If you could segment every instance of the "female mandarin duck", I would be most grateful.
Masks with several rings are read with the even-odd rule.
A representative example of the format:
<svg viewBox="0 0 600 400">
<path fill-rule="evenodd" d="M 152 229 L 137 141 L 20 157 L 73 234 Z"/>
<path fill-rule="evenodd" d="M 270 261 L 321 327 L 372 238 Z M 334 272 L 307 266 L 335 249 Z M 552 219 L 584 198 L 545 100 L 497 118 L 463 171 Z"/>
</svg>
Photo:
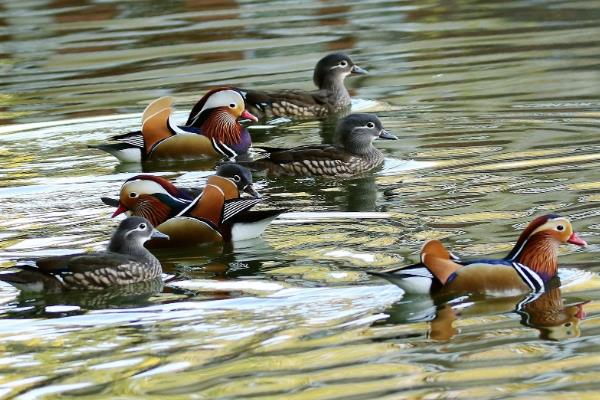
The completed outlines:
<svg viewBox="0 0 600 400">
<path fill-rule="evenodd" d="M 380 120 L 375 115 L 360 113 L 356 113 L 339 120 L 335 133 L 341 145 L 309 145 L 286 149 L 259 147 L 267 152 L 267 157 L 251 162 L 243 162 L 252 169 L 265 170 L 271 175 L 322 176 L 335 176 L 348 177 L 368 171 L 382 164 L 384 157 L 382 153 L 373 146 L 373 141 L 378 138 L 396 140 L 398 138 L 384 129 Z"/>
<path fill-rule="evenodd" d="M 241 154 L 245 154 L 251 145 L 251 138 L 248 130 L 239 123 L 240 118 L 257 121 L 256 117 L 245 110 L 244 99 L 238 89 L 226 88 L 218 88 L 209 92 L 194 106 L 185 126 L 179 126 L 173 122 L 172 97 L 163 97 L 150 104 L 142 114 L 142 130 L 112 137 L 118 143 L 94 146 L 108 152 L 124 162 L 137 162 L 161 159 L 233 158 Z"/>
<path fill-rule="evenodd" d="M 125 212 L 131 215 L 140 215 L 151 221 L 163 232 L 169 235 L 171 239 L 168 243 L 160 241 L 153 241 L 148 244 L 155 246 L 185 246 L 224 241 L 236 241 L 254 238 L 262 234 L 270 222 L 286 210 L 248 211 L 262 200 L 258 198 L 240 198 L 240 191 L 252 186 L 251 175 L 247 169 L 236 164 L 227 164 L 220 167 L 220 174 L 209 177 L 202 193 L 193 200 L 186 199 L 172 183 L 163 178 L 145 175 L 136 176 L 125 182 L 121 188 L 119 208 L 114 212 L 113 217 Z"/>
<path fill-rule="evenodd" d="M 574 232 L 570 222 L 567 218 L 549 214 L 535 219 L 530 223 L 520 236 L 511 252 L 503 259 L 488 259 L 469 261 L 462 261 L 451 253 L 437 240 L 432 240 L 425 243 L 421 251 L 421 262 L 407 267 L 393 269 L 381 272 L 368 272 L 371 274 L 382 277 L 399 286 L 408 293 L 449 293 L 453 294 L 468 293 L 477 293 L 502 296 L 507 296 L 530 292 L 543 292 L 550 281 L 558 275 L 558 246 L 564 242 L 586 247 L 587 243 Z"/>
<path fill-rule="evenodd" d="M 251 112 L 257 115 L 265 117 L 319 117 L 343 111 L 351 106 L 351 98 L 344 84 L 344 80 L 348 75 L 355 74 L 362 75 L 368 72 L 358 66 L 344 53 L 335 53 L 326 56 L 317 63 L 314 71 L 313 80 L 318 89 L 315 91 L 293 90 L 260 91 L 256 90 L 245 90 L 246 103 Z"/>
<path fill-rule="evenodd" d="M 149 221 L 140 217 L 129 217 L 121 222 L 113 234 L 106 251 L 93 253 L 70 255 L 44 258 L 35 261 L 35 266 L 29 265 L 17 265 L 18 271 L 0 274 L 0 280 L 4 281 L 23 291 L 32 292 L 61 292 L 67 290 L 101 290 L 116 286 L 125 285 L 148 281 L 160 277 L 162 272 L 161 263 L 142 245 L 150 239 L 168 239 L 169 237 L 153 228 Z"/>
</svg>

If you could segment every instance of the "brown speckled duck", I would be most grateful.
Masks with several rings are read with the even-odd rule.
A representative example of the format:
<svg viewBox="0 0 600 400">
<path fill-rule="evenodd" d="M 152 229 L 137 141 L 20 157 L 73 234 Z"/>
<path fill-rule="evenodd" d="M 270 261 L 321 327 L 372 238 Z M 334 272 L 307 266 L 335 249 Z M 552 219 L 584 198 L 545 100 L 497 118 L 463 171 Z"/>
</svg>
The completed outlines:
<svg viewBox="0 0 600 400">
<path fill-rule="evenodd" d="M 398 138 L 386 131 L 378 117 L 372 114 L 354 113 L 340 120 L 336 128 L 335 136 L 340 144 L 307 145 L 288 149 L 261 147 L 256 147 L 267 152 L 267 157 L 258 160 L 242 163 L 255 170 L 266 170 L 270 175 L 313 176 L 330 176 L 349 177 L 363 173 L 381 165 L 385 157 L 378 149 L 373 146 L 373 141 L 378 138 L 394 140 Z"/>
<path fill-rule="evenodd" d="M 245 90 L 246 105 L 253 114 L 263 117 L 320 117 L 339 112 L 349 109 L 352 100 L 343 82 L 348 75 L 362 75 L 368 72 L 358 66 L 344 53 L 334 53 L 326 56 L 317 63 L 314 71 L 313 80 L 318 90 L 310 91 L 290 89 L 284 90 Z"/>
<path fill-rule="evenodd" d="M 158 231 L 145 219 L 141 217 L 129 217 L 121 222 L 113 234 L 106 251 L 100 252 L 42 258 L 35 261 L 33 265 L 25 264 L 16 264 L 17 271 L 1 273 L 0 280 L 4 281 L 25 292 L 47 292 L 54 293 L 69 290 L 100 290 L 118 286 L 148 281 L 160 277 L 162 272 L 161 264 L 144 246 L 145 242 L 152 238 L 161 240 L 168 239 L 168 236 Z"/>
</svg>

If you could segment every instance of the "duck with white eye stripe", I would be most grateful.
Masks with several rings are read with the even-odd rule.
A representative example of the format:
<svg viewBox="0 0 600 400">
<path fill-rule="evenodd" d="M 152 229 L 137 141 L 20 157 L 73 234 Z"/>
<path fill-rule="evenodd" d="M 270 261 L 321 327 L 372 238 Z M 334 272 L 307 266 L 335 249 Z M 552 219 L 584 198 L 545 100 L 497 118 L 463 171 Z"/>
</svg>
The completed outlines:
<svg viewBox="0 0 600 400">
<path fill-rule="evenodd" d="M 344 81 L 347 76 L 368 74 L 366 70 L 355 64 L 349 56 L 343 53 L 332 53 L 320 59 L 314 68 L 313 81 L 319 90 L 308 91 L 297 89 L 265 90 L 244 90 L 247 106 L 252 113 L 258 116 L 271 118 L 276 117 L 322 117 L 335 113 L 346 111 L 351 107 L 351 98 L 345 86 Z"/>
<path fill-rule="evenodd" d="M 528 292 L 541 293 L 547 288 L 548 284 L 558 276 L 558 249 L 561 244 L 567 243 L 583 247 L 588 244 L 575 233 L 569 220 L 560 216 L 549 214 L 534 219 L 525 229 L 508 255 L 502 259 L 462 260 L 450 252 L 437 240 L 430 240 L 423 245 L 420 256 L 421 261 L 414 265 L 381 271 L 369 271 L 370 274 L 384 278 L 404 289 L 407 293 L 452 294 L 463 294 L 476 293 L 497 296 L 512 296 Z"/>
<path fill-rule="evenodd" d="M 123 162 L 138 162 L 169 159 L 179 160 L 186 159 L 221 158 L 233 159 L 239 155 L 246 154 L 252 143 L 248 130 L 240 124 L 239 118 L 257 122 L 257 118 L 246 110 L 243 95 L 238 89 L 225 87 L 209 91 L 193 108 L 185 125 L 179 126 L 173 121 L 173 97 L 163 97 L 151 103 L 142 114 L 142 130 L 116 136 L 111 138 L 115 143 L 91 146 L 108 152 Z"/>
<path fill-rule="evenodd" d="M 106 251 L 98 252 L 42 258 L 36 260 L 30 264 L 17 264 L 14 271 L 0 273 L 0 280 L 4 281 L 25 292 L 41 292 L 54 293 L 73 290 L 99 290 L 143 282 L 159 278 L 163 272 L 160 262 L 144 247 L 144 243 L 151 239 L 165 240 L 169 237 L 155 229 L 149 221 L 141 217 L 129 217 L 121 222 L 113 234 Z"/>
<path fill-rule="evenodd" d="M 355 113 L 342 118 L 337 125 L 335 135 L 339 144 L 306 145 L 288 149 L 256 146 L 257 149 L 262 149 L 267 153 L 265 157 L 251 162 L 239 162 L 253 170 L 266 170 L 268 174 L 275 176 L 285 175 L 296 176 L 324 176 L 351 177 L 371 170 L 381 165 L 385 159 L 383 153 L 373 146 L 373 141 L 377 139 L 397 140 L 397 137 L 385 130 L 379 118 L 375 115 L 362 113 Z"/>
</svg>

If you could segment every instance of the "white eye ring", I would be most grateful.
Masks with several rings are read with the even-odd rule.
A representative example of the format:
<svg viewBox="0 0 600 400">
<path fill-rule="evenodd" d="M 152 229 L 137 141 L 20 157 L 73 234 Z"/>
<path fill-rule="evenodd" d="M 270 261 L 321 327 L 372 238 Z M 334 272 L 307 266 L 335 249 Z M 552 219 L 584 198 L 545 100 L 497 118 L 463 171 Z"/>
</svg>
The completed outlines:
<svg viewBox="0 0 600 400">
<path fill-rule="evenodd" d="M 137 227 L 141 230 L 145 230 L 147 226 L 145 223 L 142 223 Z"/>
<path fill-rule="evenodd" d="M 375 124 L 372 122 L 368 122 L 366 125 L 367 128 L 371 129 L 375 127 Z"/>
<path fill-rule="evenodd" d="M 564 230 L 564 226 L 563 225 L 559 225 L 556 227 L 557 231 L 562 231 Z"/>
<path fill-rule="evenodd" d="M 135 192 L 131 192 L 129 195 L 130 198 L 134 198 L 138 196 L 139 195 Z"/>
<path fill-rule="evenodd" d="M 341 60 L 343 61 L 340 61 L 339 65 L 342 67 L 346 67 L 348 64 L 349 63 L 345 60 Z"/>
<path fill-rule="evenodd" d="M 234 103 L 230 103 L 229 106 L 230 108 L 235 109 L 236 108 L 236 104 Z"/>
<path fill-rule="evenodd" d="M 235 182 L 239 182 L 241 181 L 241 177 L 238 175 L 234 175 L 233 178 Z"/>
</svg>

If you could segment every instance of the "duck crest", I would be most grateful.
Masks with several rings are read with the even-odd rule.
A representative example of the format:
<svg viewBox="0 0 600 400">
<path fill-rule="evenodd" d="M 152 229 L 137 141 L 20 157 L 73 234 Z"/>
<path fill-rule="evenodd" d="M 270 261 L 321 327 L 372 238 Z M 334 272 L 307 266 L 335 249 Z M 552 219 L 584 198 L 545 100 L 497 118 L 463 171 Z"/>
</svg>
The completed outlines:
<svg viewBox="0 0 600 400">
<path fill-rule="evenodd" d="M 153 181 L 162 187 L 172 196 L 178 198 L 183 198 L 190 199 L 185 194 L 180 191 L 177 187 L 168 180 L 164 178 L 158 176 L 142 174 L 141 175 L 137 175 L 126 180 L 123 185 L 124 185 L 128 182 L 139 180 Z"/>
<path fill-rule="evenodd" d="M 206 104 L 209 98 L 214 94 L 221 91 L 228 90 L 237 90 L 230 87 L 220 87 L 211 90 L 206 93 L 194 106 L 190 112 L 188 119 L 185 125 L 188 126 L 198 126 L 197 121 L 200 116 L 201 112 L 203 108 Z"/>
</svg>

